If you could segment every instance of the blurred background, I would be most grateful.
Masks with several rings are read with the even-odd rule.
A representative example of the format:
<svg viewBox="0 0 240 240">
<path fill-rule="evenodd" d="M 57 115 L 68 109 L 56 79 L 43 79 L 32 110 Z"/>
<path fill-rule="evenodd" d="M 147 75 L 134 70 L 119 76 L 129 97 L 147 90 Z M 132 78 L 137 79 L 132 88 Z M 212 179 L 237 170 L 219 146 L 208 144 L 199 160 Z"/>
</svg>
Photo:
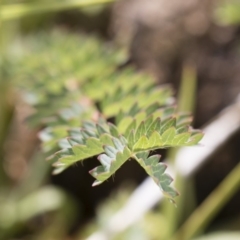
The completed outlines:
<svg viewBox="0 0 240 240">
<path fill-rule="evenodd" d="M 168 240 L 209 239 L 223 240 L 240 239 L 240 131 L 240 109 L 239 104 L 240 80 L 240 0 L 234 0 L 117 0 L 61 0 L 57 1 L 35 0 L 1 0 L 0 5 L 0 145 L 0 240 L 20 239 L 69 240 L 91 239 L 100 240 L 107 239 Z M 108 70 L 112 66 L 118 71 L 130 67 L 156 80 L 157 84 L 171 84 L 174 90 L 181 111 L 190 111 L 194 117 L 193 126 L 206 130 L 206 138 L 208 133 L 208 126 L 212 126 L 222 119 L 226 119 L 219 124 L 211 139 L 213 143 L 223 140 L 203 159 L 204 163 L 188 178 L 176 172 L 175 183 L 181 194 L 177 209 L 167 201 L 158 199 L 135 221 L 121 230 L 113 230 L 108 234 L 108 227 L 116 213 L 121 210 L 146 178 L 146 173 L 133 161 L 127 162 L 109 181 L 95 188 L 91 187 L 93 179 L 88 172 L 97 165 L 97 158 L 92 158 L 82 164 L 75 165 L 58 175 L 52 175 L 52 163 L 44 160 L 53 152 L 48 150 L 49 145 L 42 143 L 39 138 L 44 142 L 44 136 L 40 134 L 54 111 L 58 108 L 69 106 L 70 99 L 64 99 L 66 90 L 71 92 L 71 99 L 75 98 L 75 89 L 79 90 L 76 82 L 77 78 L 91 79 L 101 77 L 103 86 Z M 160 151 L 163 158 L 174 162 L 179 150 Z M 198 157 L 197 152 L 192 154 L 192 161 Z M 204 145 L 200 151 L 204 151 L 209 146 Z M 94 116 L 93 109 L 90 116 Z"/>
</svg>

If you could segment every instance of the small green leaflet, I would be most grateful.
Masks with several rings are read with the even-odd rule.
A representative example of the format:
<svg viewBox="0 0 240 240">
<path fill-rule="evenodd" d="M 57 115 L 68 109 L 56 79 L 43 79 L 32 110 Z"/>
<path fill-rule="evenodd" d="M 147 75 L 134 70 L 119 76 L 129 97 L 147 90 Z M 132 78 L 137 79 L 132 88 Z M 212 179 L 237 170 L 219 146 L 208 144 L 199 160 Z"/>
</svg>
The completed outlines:
<svg viewBox="0 0 240 240">
<path fill-rule="evenodd" d="M 174 188 L 170 186 L 170 185 L 173 180 L 169 175 L 165 173 L 165 171 L 167 167 L 167 165 L 161 162 L 159 162 L 160 158 L 160 155 L 155 155 L 148 157 L 148 152 L 142 152 L 144 153 L 140 153 L 136 154 L 136 159 L 140 165 L 144 168 L 147 173 L 155 182 L 160 188 L 165 196 L 174 202 L 174 198 L 178 196 L 179 194 Z"/>
</svg>

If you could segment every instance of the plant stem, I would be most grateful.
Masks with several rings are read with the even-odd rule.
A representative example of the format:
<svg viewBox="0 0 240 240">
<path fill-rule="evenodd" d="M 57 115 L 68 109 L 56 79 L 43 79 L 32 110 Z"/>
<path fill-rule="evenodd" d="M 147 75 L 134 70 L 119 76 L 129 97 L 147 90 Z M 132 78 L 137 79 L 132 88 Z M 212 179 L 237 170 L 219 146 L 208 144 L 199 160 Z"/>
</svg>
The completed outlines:
<svg viewBox="0 0 240 240">
<path fill-rule="evenodd" d="M 2 68 L 3 60 L 3 54 L 4 50 L 3 43 L 3 28 L 1 14 L 0 12 L 0 188 L 4 186 L 7 182 L 7 180 L 8 180 L 4 170 L 3 163 L 3 146 L 6 134 L 6 123 L 8 119 L 6 106 L 6 86 L 5 82 L 3 78 L 3 66 Z M 0 1 L 0 9 L 1 7 L 1 0 Z"/>
<path fill-rule="evenodd" d="M 180 197 L 176 199 L 177 209 L 171 207 L 168 203 L 163 205 L 163 210 L 168 221 L 169 227 L 168 231 L 169 237 L 174 233 L 179 226 L 190 214 L 193 210 L 195 205 L 195 200 L 194 183 L 192 178 L 189 179 L 183 178 L 177 171 L 175 179 L 175 185 L 176 189 L 180 192 Z M 196 71 L 193 65 L 186 62 L 183 68 L 182 78 L 178 96 L 178 112 L 186 112 L 193 113 L 195 108 L 196 88 L 197 84 Z M 168 151 L 167 159 L 174 164 L 175 159 L 178 152 L 179 148 L 173 148 Z"/>
<path fill-rule="evenodd" d="M 178 111 L 181 112 L 188 112 L 193 113 L 195 109 L 196 95 L 197 79 L 196 74 L 196 70 L 195 68 L 192 64 L 188 63 L 187 62 L 183 68 L 183 71 L 181 83 L 178 96 Z"/>
<path fill-rule="evenodd" d="M 193 213 L 183 225 L 176 234 L 172 240 L 187 240 L 191 239 L 206 228 L 216 215 L 223 206 L 227 203 L 240 187 L 240 162 L 228 175 L 222 182 L 209 196 Z"/>
<path fill-rule="evenodd" d="M 2 15 L 2 19 L 3 21 L 8 20 L 19 18 L 28 15 L 39 14 L 37 13 L 51 12 L 63 10 L 73 9 L 79 7 L 86 7 L 92 5 L 104 4 L 109 3 L 115 1 L 113 0 L 67 0 L 69 1 L 57 2 L 53 2 L 45 3 L 47 2 L 39 3 L 29 3 L 15 4 L 2 6 L 0 13 Z"/>
</svg>

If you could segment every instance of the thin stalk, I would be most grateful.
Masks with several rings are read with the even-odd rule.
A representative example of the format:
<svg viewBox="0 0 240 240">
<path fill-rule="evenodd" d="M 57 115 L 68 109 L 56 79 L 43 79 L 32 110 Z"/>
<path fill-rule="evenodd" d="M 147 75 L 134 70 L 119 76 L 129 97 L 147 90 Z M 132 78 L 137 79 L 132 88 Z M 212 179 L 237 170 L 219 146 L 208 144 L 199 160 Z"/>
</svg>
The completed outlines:
<svg viewBox="0 0 240 240">
<path fill-rule="evenodd" d="M 115 1 L 113 0 L 67 0 L 69 1 L 57 2 L 51 2 L 45 3 L 47 2 L 29 3 L 15 4 L 2 6 L 0 13 L 2 15 L 2 19 L 3 21 L 10 20 L 18 18 L 29 15 L 31 15 L 48 12 L 53 12 L 62 10 L 66 10 L 94 5 L 103 4 L 109 3 Z"/>
<path fill-rule="evenodd" d="M 5 172 L 3 164 L 4 148 L 4 142 L 6 137 L 7 129 L 7 125 L 11 116 L 12 112 L 11 110 L 12 110 L 9 106 L 9 102 L 8 89 L 9 91 L 8 85 L 4 78 L 3 73 L 3 61 L 4 51 L 3 30 L 2 17 L 0 13 L 0 187 L 5 187 L 8 182 L 8 178 Z M 0 10 L 2 4 L 0 0 Z"/>
<path fill-rule="evenodd" d="M 163 210 L 167 219 L 169 224 L 168 234 L 169 238 L 176 230 L 180 225 L 191 213 L 195 206 L 195 200 L 194 183 L 192 179 L 187 179 L 182 176 L 177 172 L 175 179 L 175 185 L 176 189 L 180 192 L 180 197 L 176 199 L 177 208 L 172 208 L 172 206 L 168 204 L 163 204 Z M 197 83 L 196 71 L 194 67 L 190 63 L 186 63 L 183 68 L 181 83 L 178 96 L 178 112 L 186 112 L 193 113 L 195 108 L 196 89 Z M 167 159 L 174 164 L 176 156 L 178 152 L 179 148 L 173 148 L 168 151 Z"/>
<path fill-rule="evenodd" d="M 2 80 L 2 69 L 3 53 L 3 31 L 2 16 L 1 12 L 2 6 L 2 0 L 0 0 L 0 83 Z"/>
<path fill-rule="evenodd" d="M 178 112 L 184 112 L 193 114 L 195 110 L 196 95 L 197 87 L 197 81 L 196 70 L 194 66 L 192 64 L 186 63 L 183 68 L 182 79 L 181 77 L 181 82 L 177 99 L 178 99 L 178 106 L 177 108 Z M 168 155 L 167 159 L 172 162 L 174 162 L 176 154 L 177 154 L 178 150 L 178 148 L 173 148 L 168 151 Z"/>
<path fill-rule="evenodd" d="M 187 112 L 194 113 L 196 99 L 197 79 L 196 72 L 196 68 L 191 64 L 186 63 L 186 64 L 183 69 L 182 79 L 179 91 L 178 98 L 178 111 L 181 112 Z"/>
<path fill-rule="evenodd" d="M 214 218 L 217 214 L 222 208 L 232 197 L 240 188 L 240 162 L 238 164 L 209 196 L 193 213 L 174 236 L 172 240 L 187 240 L 191 239 L 204 230 Z"/>
</svg>

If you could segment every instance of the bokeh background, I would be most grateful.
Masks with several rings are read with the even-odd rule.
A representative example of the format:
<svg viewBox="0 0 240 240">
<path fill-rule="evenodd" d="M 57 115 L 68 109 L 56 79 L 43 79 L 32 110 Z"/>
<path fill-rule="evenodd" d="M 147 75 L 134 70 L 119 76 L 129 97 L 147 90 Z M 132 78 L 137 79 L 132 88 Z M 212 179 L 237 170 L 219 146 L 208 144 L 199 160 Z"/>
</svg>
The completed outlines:
<svg viewBox="0 0 240 240">
<path fill-rule="evenodd" d="M 240 112 L 239 104 L 240 82 L 240 0 L 234 0 L 150 0 L 132 0 L 44 1 L 33 0 L 19 1 L 1 0 L 0 5 L 0 32 L 1 36 L 0 49 L 1 53 L 0 64 L 1 69 L 0 90 L 0 240 L 51 239 L 65 240 L 74 239 L 121 239 L 138 240 L 157 239 L 168 240 L 177 234 L 176 240 L 200 239 L 204 240 L 213 239 L 240 239 L 240 172 L 239 168 L 240 150 Z M 219 127 L 212 140 L 214 142 L 230 130 L 231 118 L 236 119 L 236 127 L 212 153 L 205 162 L 189 179 L 177 178 L 174 185 L 180 186 L 181 197 L 184 201 L 176 208 L 166 200 L 158 201 L 133 223 L 121 231 L 108 233 L 108 228 L 113 216 L 125 206 L 132 194 L 146 178 L 146 173 L 133 161 L 127 162 L 112 179 L 95 188 L 91 187 L 93 179 L 88 172 L 98 164 L 96 158 L 89 159 L 82 164 L 75 165 L 58 175 L 51 175 L 52 167 L 50 162 L 45 161 L 47 155 L 39 138 L 39 132 L 46 126 L 42 116 L 50 116 L 52 111 L 45 97 L 57 93 L 61 96 L 60 86 L 64 83 L 70 90 L 79 88 L 74 81 L 75 77 L 104 75 L 109 65 L 116 65 L 116 72 L 131 66 L 137 72 L 144 72 L 159 84 L 171 84 L 182 110 L 190 111 L 194 117 L 193 126 L 201 129 L 218 121 L 226 112 L 230 120 L 225 120 Z M 163 159 L 176 157 L 177 151 L 160 151 Z M 44 101 L 37 115 L 33 106 L 37 98 Z M 105 238 L 95 233 L 105 231 Z M 198 156 L 192 153 L 192 161 Z M 190 230 L 192 226 L 196 231 L 192 234 Z M 106 84 L 103 76 L 101 85 Z M 203 215 L 201 206 L 205 206 Z M 203 150 L 209 146 L 202 146 Z"/>
</svg>

